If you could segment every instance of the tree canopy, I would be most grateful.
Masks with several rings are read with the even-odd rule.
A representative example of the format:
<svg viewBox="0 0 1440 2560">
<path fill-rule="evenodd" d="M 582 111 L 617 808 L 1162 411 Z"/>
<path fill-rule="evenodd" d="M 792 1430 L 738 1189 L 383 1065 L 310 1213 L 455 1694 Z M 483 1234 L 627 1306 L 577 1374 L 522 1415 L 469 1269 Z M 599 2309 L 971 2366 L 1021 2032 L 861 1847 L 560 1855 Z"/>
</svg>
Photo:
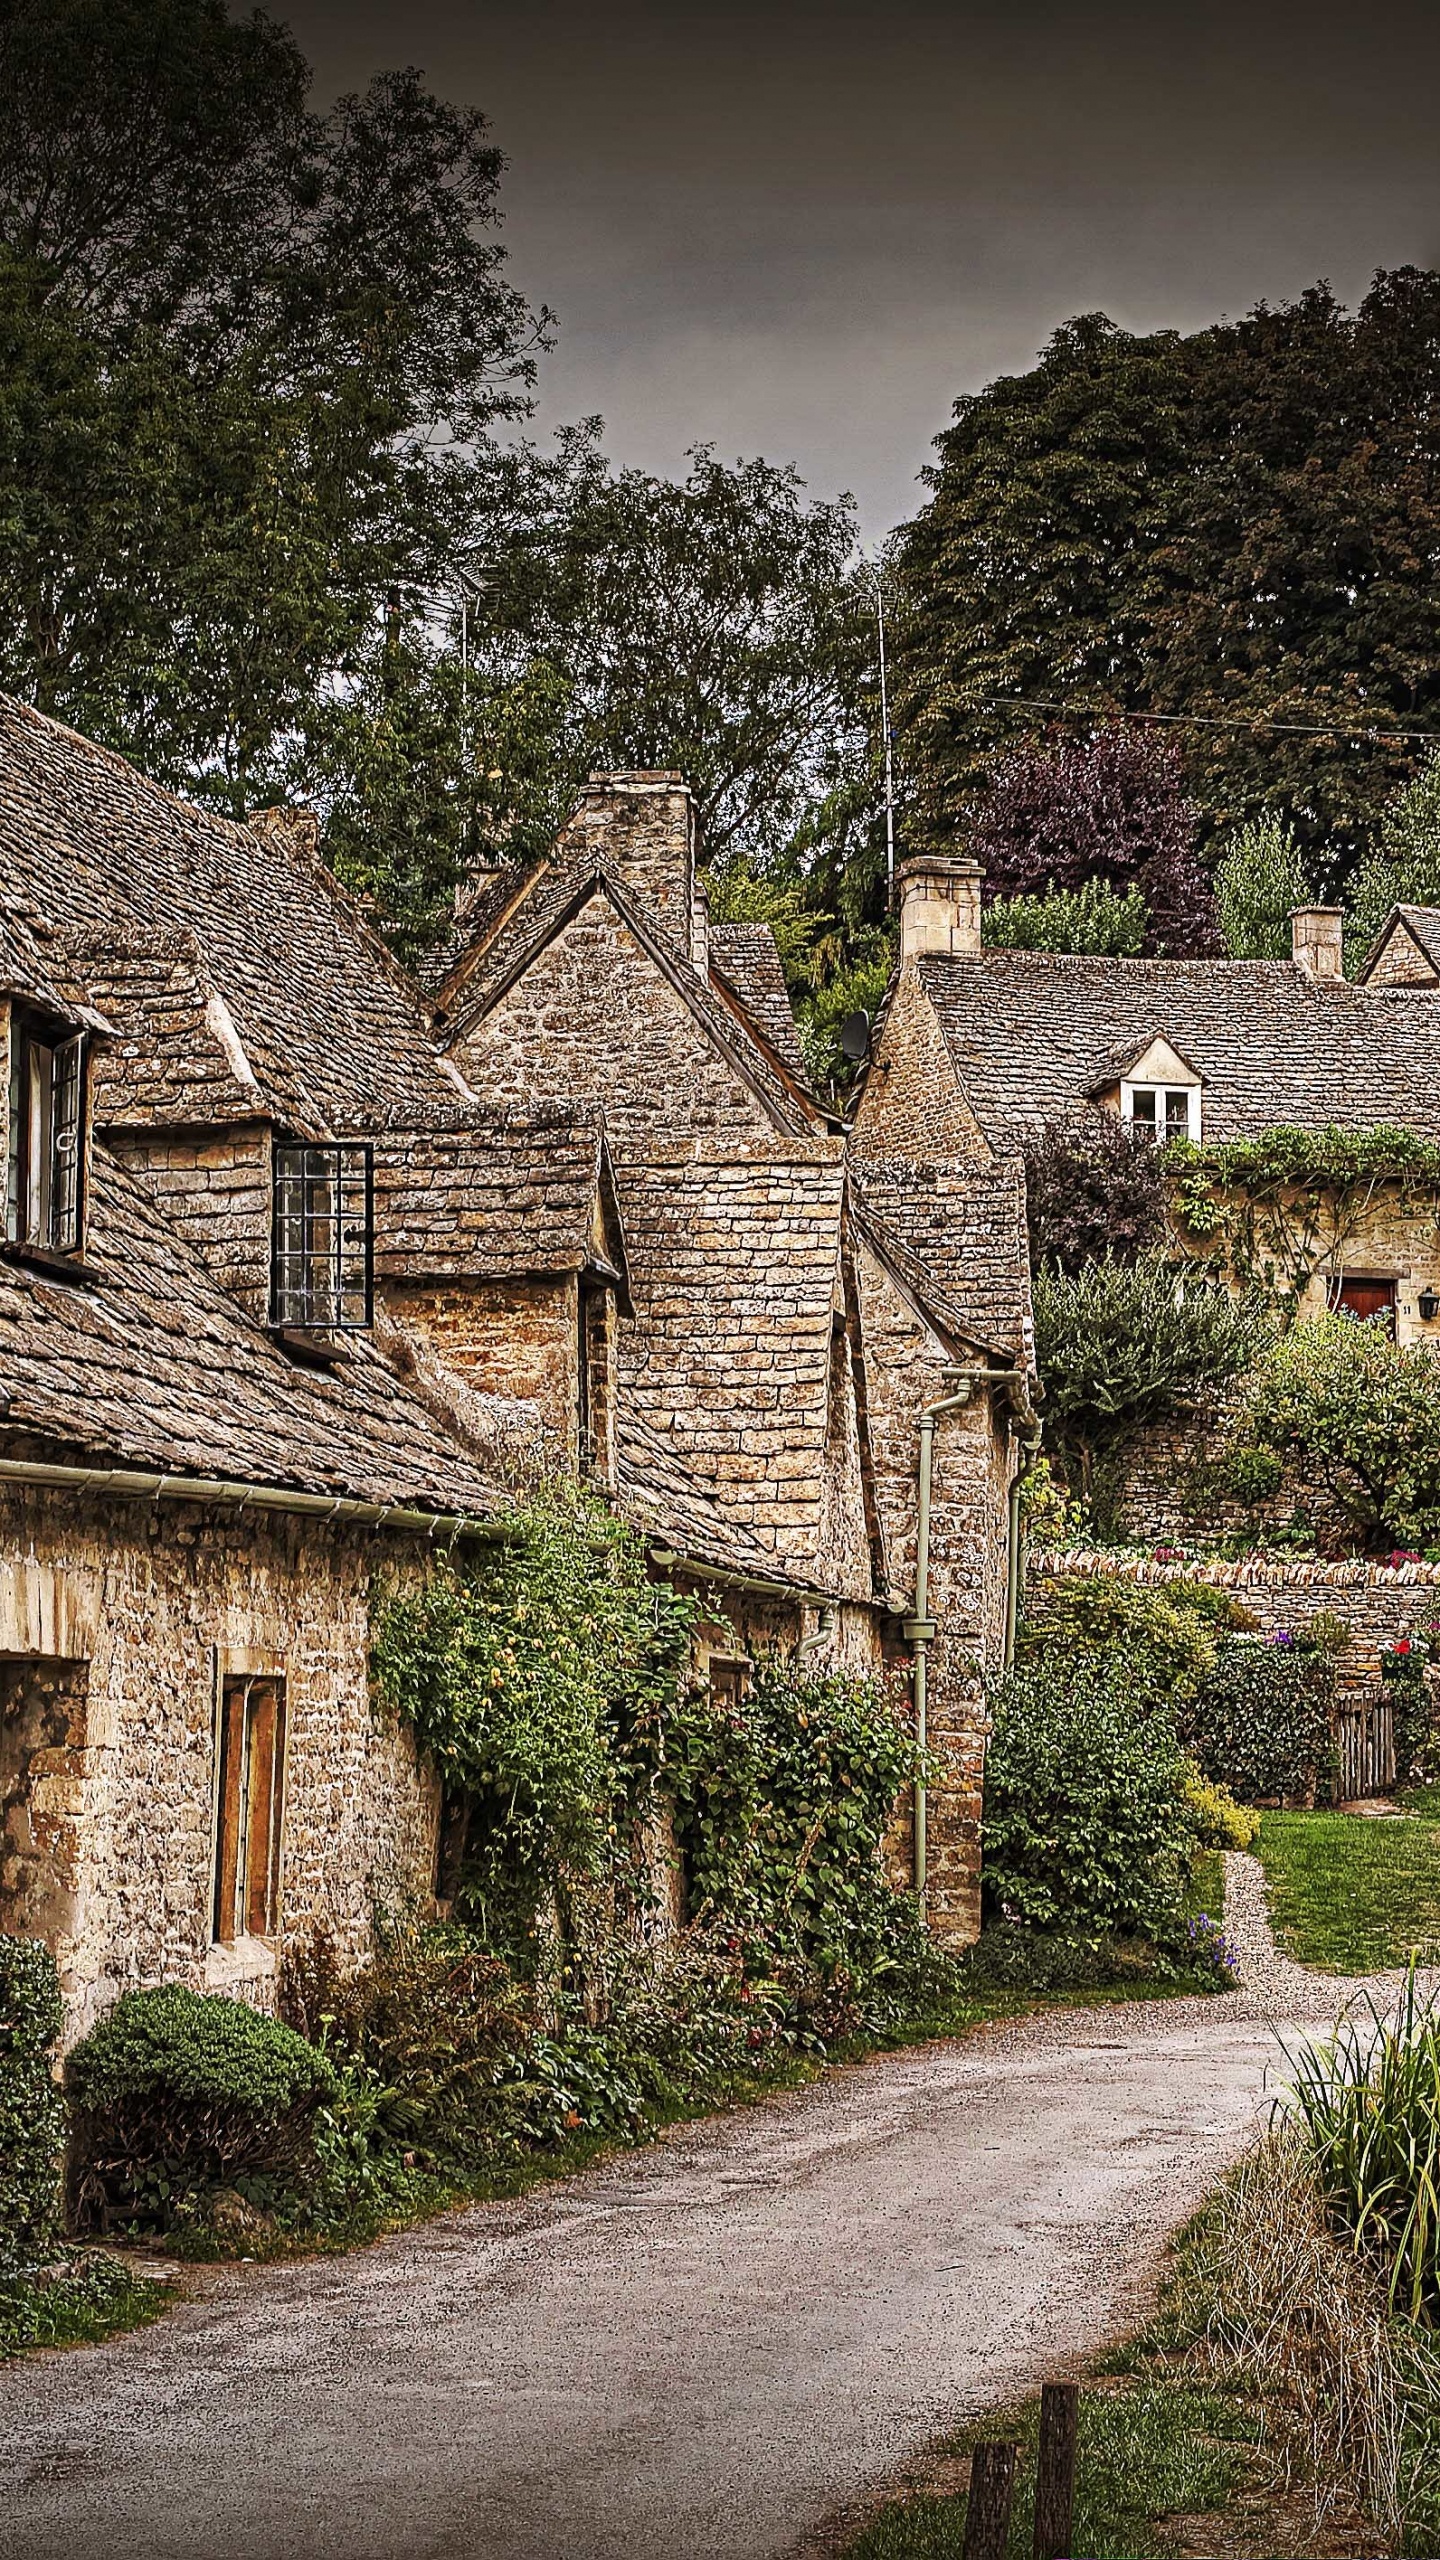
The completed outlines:
<svg viewBox="0 0 1440 2560">
<path fill-rule="evenodd" d="M 1341 870 L 1366 842 L 1385 794 L 1416 771 L 1424 749 L 1386 733 L 1440 728 L 1440 643 L 1432 603 L 1440 551 L 1440 274 L 1407 268 L 1380 274 L 1357 312 L 1346 312 L 1326 286 L 1195 334 L 1129 335 L 1097 313 L 1059 330 L 1034 368 L 960 400 L 939 448 L 930 501 L 906 531 L 899 558 L 908 604 L 899 657 L 904 752 L 923 832 L 944 840 L 968 824 L 992 759 L 1056 718 L 1082 737 L 1115 712 L 1176 716 L 1190 785 L 1216 826 L 1271 808 L 1293 822 L 1303 849 L 1325 844 Z"/>
</svg>

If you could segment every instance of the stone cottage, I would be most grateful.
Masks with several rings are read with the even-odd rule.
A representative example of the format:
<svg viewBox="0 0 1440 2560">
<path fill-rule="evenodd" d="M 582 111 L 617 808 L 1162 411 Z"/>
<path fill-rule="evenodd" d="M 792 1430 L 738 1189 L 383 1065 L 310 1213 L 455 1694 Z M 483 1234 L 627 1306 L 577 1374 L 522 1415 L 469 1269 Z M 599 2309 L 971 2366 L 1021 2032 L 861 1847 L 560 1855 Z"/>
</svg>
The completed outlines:
<svg viewBox="0 0 1440 2560">
<path fill-rule="evenodd" d="M 50 720 L 0 702 L 0 999 L 7 1186 L 0 1268 L 0 1927 L 36 1930 L 58 1949 L 74 2029 L 127 1984 L 169 1977 L 268 1999 L 285 1940 L 323 1923 L 358 1954 L 379 1904 L 425 1908 L 436 1887 L 440 1790 L 406 1735 L 375 1721 L 367 1689 L 368 1595 L 374 1574 L 422 1574 L 437 1544 L 487 1538 L 516 1484 L 554 1467 L 582 1473 L 642 1529 L 656 1570 L 711 1595 L 702 1656 L 715 1682 L 742 1682 L 756 1647 L 779 1638 L 824 1659 L 905 1661 L 946 1761 L 910 1842 L 938 1929 L 963 1936 L 976 1925 L 977 1670 L 1005 1641 L 1007 1489 L 1029 1416 L 1024 1255 L 1014 1174 L 978 1166 L 935 1186 L 884 1163 L 851 1168 L 836 1112 L 806 1089 L 773 941 L 758 927 L 708 933 L 690 800 L 674 776 L 609 777 L 592 788 L 547 864 L 484 882 L 434 1000 L 422 996 L 318 858 L 314 821 L 270 811 L 243 827 L 189 806 Z"/>
<path fill-rule="evenodd" d="M 904 1160 L 933 1185 L 1020 1174 L 1025 1139 L 1044 1123 L 1104 1108 L 1160 1139 L 1185 1138 L 1206 1151 L 1200 1176 L 1239 1215 L 1202 1236 L 1179 1225 L 1175 1243 L 1287 1295 L 1301 1318 L 1335 1308 L 1388 1321 L 1401 1341 L 1440 1341 L 1440 1185 L 1426 1159 L 1403 1166 L 1406 1139 L 1440 1142 L 1440 913 L 1401 907 L 1390 916 L 1353 982 L 1345 980 L 1340 911 L 1313 907 L 1294 914 L 1292 957 L 1276 962 L 1123 959 L 985 948 L 979 867 L 958 857 L 912 863 L 901 876 L 900 963 L 866 1068 L 850 1150 L 858 1183 L 875 1158 Z M 1157 1433 L 1131 1482 L 1127 1516 L 1150 1533 L 1173 1533 L 1187 1516 L 1175 1486 L 1181 1460 L 1204 1454 L 1194 1436 Z M 1373 1168 L 1355 1182 L 1330 1185 L 1301 1165 L 1307 1137 L 1319 1146 L 1332 1133 L 1399 1132 L 1392 1173 Z M 1281 1129 L 1298 1132 L 1296 1180 L 1247 1184 L 1243 1165 L 1227 1172 L 1226 1151 Z"/>
</svg>

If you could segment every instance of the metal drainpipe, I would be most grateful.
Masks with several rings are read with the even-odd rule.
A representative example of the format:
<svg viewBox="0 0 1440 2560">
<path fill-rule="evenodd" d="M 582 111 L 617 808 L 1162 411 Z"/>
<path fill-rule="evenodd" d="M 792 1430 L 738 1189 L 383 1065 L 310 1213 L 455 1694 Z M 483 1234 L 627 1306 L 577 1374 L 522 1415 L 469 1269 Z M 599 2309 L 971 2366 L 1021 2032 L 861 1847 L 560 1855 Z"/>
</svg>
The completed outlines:
<svg viewBox="0 0 1440 2560">
<path fill-rule="evenodd" d="M 913 1698 L 916 1741 L 922 1752 L 928 1744 L 928 1646 L 937 1629 L 928 1616 L 928 1593 L 931 1487 L 935 1425 L 940 1416 L 970 1403 L 974 1383 L 966 1378 L 950 1396 L 921 1411 L 919 1418 L 920 1447 L 917 1510 L 917 1558 L 914 1614 L 903 1628 L 913 1647 Z M 922 1920 L 926 1909 L 927 1861 L 927 1789 L 922 1775 L 914 1784 L 914 1886 Z"/>
<path fill-rule="evenodd" d="M 1007 1580 L 1003 1667 L 1007 1671 L 1013 1666 L 1018 1625 L 1022 1546 L 1021 1502 L 1024 1482 L 1040 1445 L 1039 1430 L 1033 1430 L 1020 1437 L 1021 1464 L 1010 1484 L 1008 1502 Z"/>
</svg>

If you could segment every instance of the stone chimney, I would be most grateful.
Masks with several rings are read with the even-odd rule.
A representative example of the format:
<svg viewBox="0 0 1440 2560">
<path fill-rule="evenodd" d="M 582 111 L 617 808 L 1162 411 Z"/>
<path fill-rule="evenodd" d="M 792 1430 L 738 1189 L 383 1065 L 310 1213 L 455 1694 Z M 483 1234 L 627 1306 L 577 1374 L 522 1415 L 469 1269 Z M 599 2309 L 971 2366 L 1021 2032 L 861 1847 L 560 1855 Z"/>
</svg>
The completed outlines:
<svg viewBox="0 0 1440 2560">
<path fill-rule="evenodd" d="M 672 942 L 697 969 L 708 968 L 708 934 L 702 894 L 697 894 L 696 863 L 698 834 L 696 804 L 680 772 L 592 773 L 556 850 L 561 860 L 572 860 L 586 848 L 636 890 L 645 908 L 662 924 Z"/>
<path fill-rule="evenodd" d="M 1298 907 L 1291 911 L 1293 961 L 1313 981 L 1341 981 L 1344 975 L 1343 932 L 1343 909 L 1318 907 Z"/>
<path fill-rule="evenodd" d="M 937 856 L 912 859 L 900 871 L 900 956 L 902 963 L 925 953 L 977 958 L 982 953 L 981 900 L 983 874 L 977 862 L 962 856 Z"/>
</svg>

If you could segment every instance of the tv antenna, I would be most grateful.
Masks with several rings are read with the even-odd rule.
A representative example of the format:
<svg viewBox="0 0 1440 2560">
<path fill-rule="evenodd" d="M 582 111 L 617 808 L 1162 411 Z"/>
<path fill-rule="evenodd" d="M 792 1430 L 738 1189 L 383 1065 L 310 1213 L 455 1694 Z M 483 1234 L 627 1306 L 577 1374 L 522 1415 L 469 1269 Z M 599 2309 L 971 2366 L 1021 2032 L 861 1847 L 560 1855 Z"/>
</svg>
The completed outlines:
<svg viewBox="0 0 1440 2560">
<path fill-rule="evenodd" d="M 887 906 L 893 903 L 895 868 L 893 761 L 893 741 L 889 712 L 886 631 L 882 573 L 877 561 L 875 572 L 875 598 L 878 636 L 884 770 Z"/>
</svg>

